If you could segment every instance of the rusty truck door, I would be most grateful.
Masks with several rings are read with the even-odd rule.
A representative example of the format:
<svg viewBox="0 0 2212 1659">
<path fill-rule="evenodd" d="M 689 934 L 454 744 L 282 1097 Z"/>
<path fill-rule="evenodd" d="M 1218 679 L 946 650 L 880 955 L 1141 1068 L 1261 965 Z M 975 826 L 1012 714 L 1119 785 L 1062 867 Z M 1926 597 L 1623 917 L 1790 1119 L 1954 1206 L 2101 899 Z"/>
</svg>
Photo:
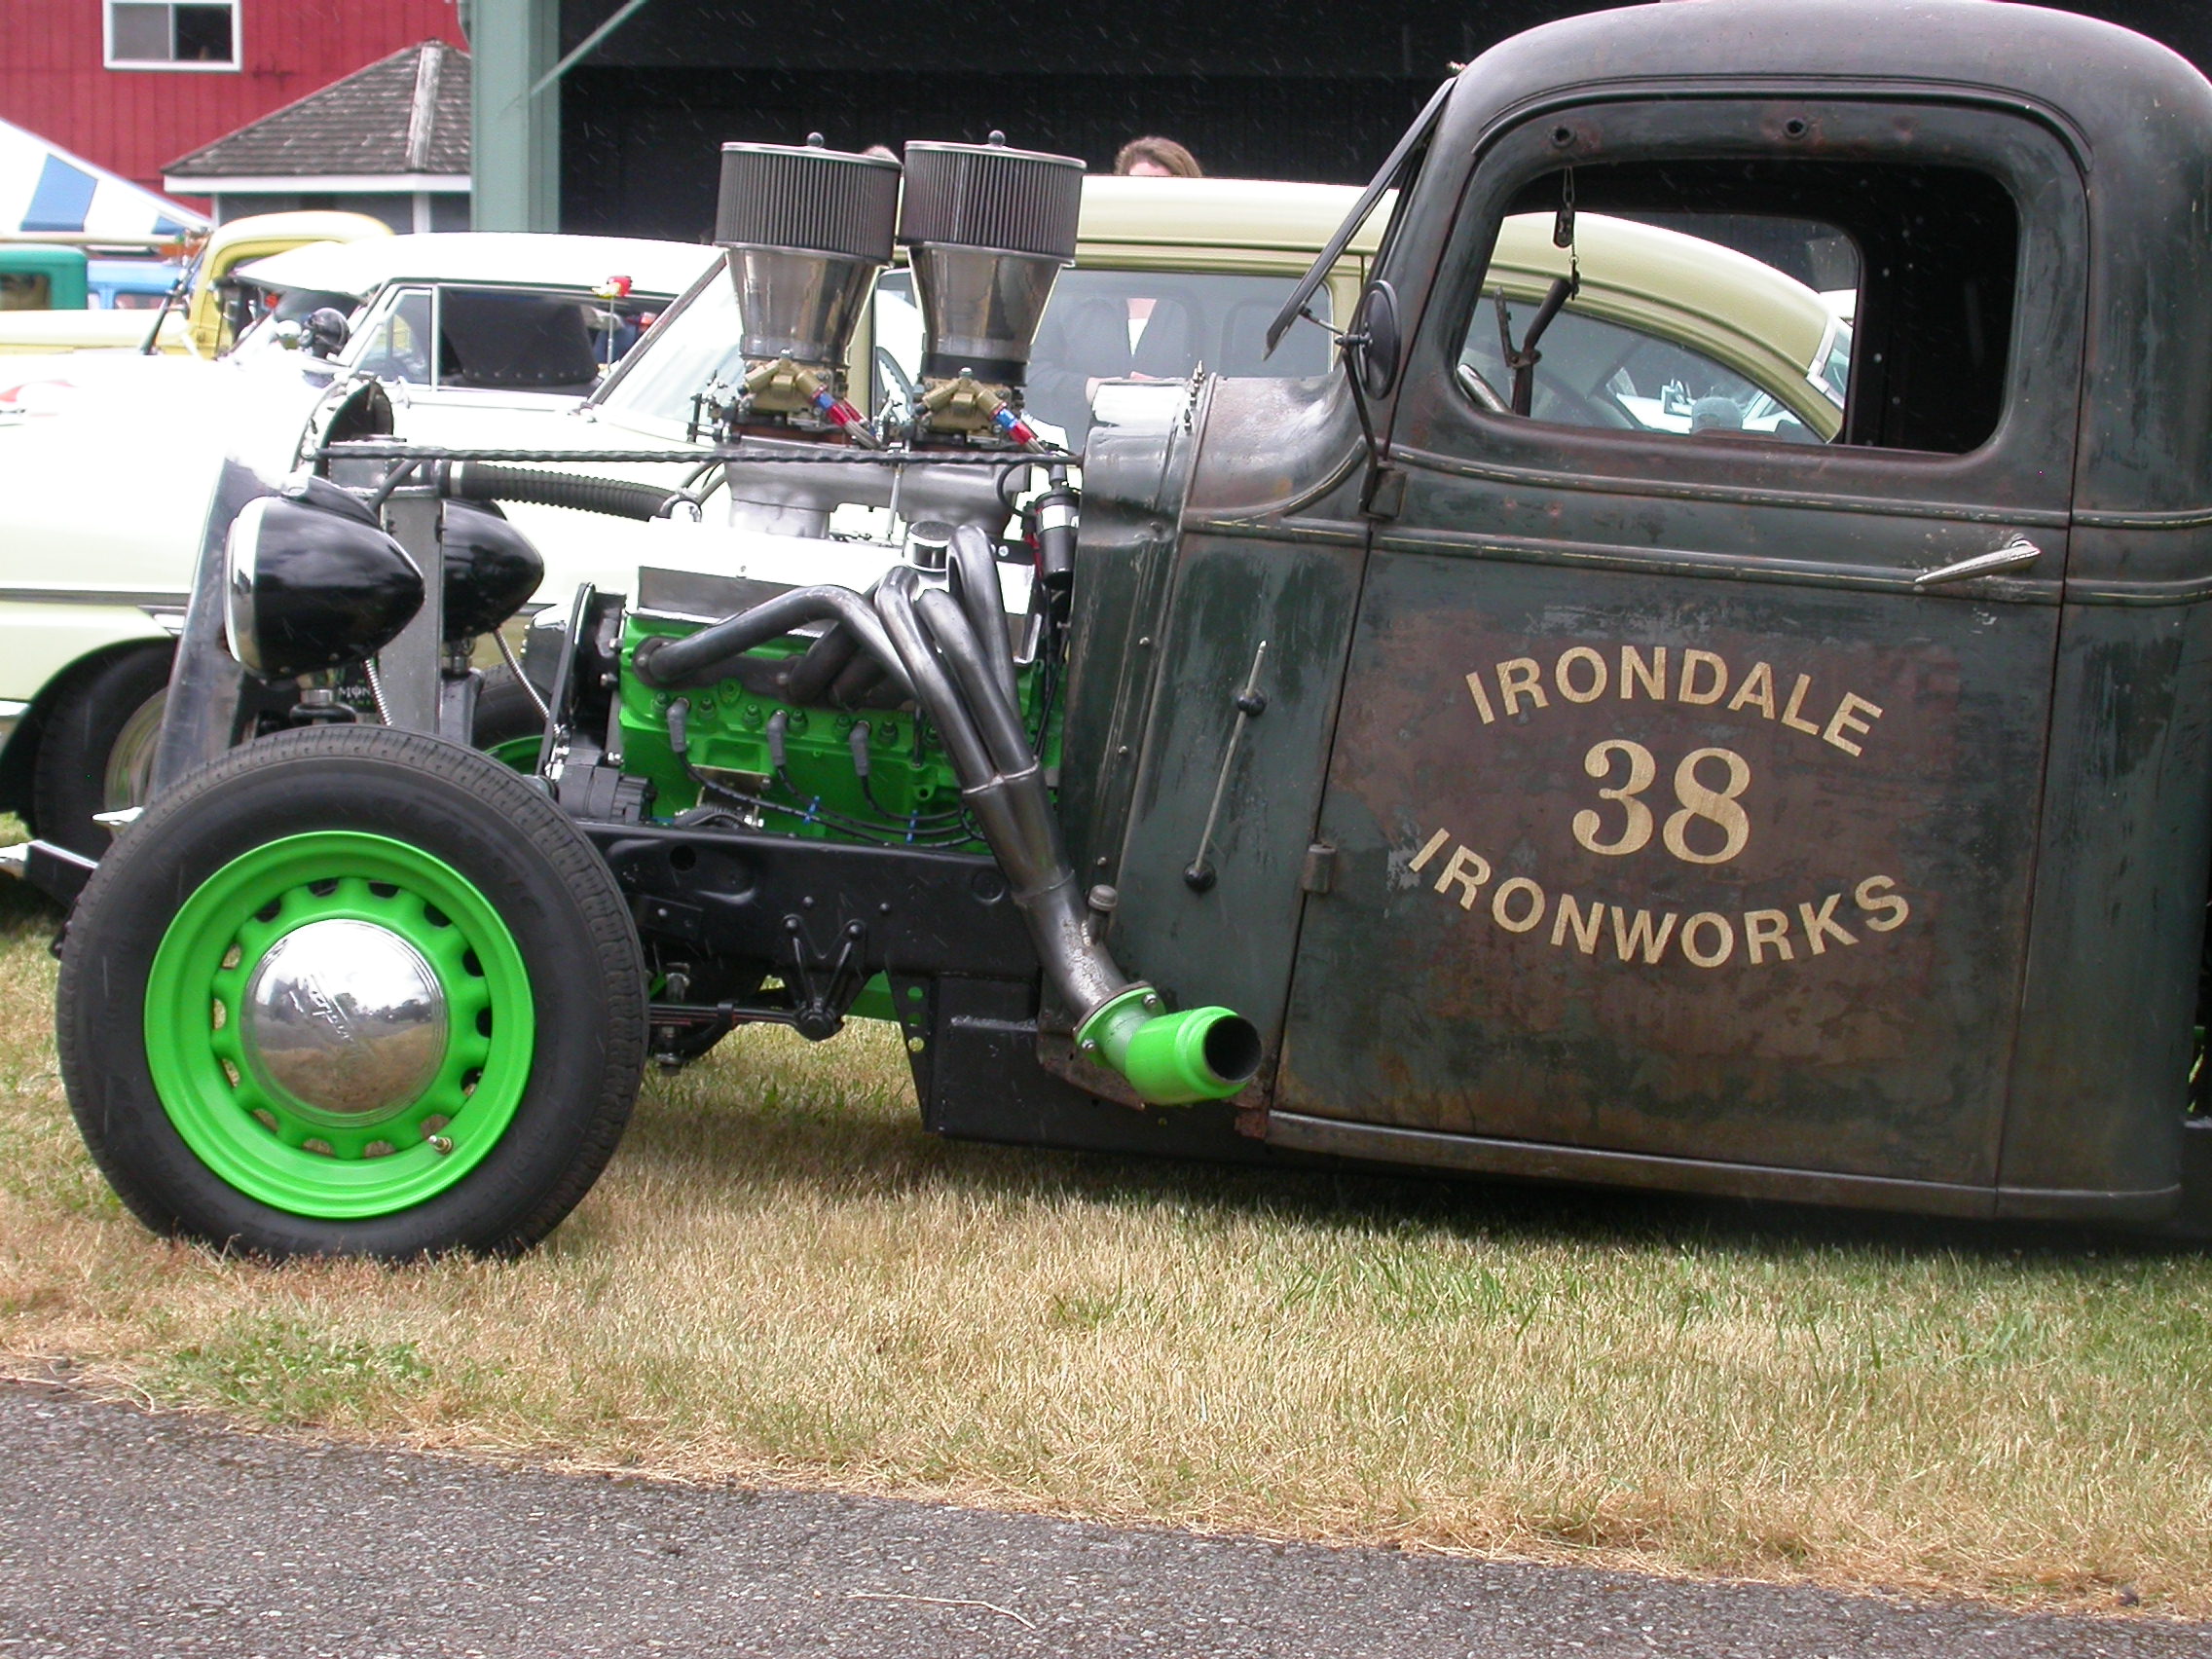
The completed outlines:
<svg viewBox="0 0 2212 1659">
<path fill-rule="evenodd" d="M 1307 902 L 1269 1138 L 1286 1145 L 1471 1167 L 1980 1211 L 1991 1201 L 2023 973 L 2067 531 L 2084 286 L 2083 186 L 2060 135 L 1990 105 L 1822 96 L 1596 102 L 1549 110 L 1492 140 L 1470 168 L 1431 280 L 1398 282 L 1415 320 L 1389 427 L 1395 511 L 1377 525 L 1318 830 L 1339 853 L 1334 890 Z M 1522 364 L 1538 290 L 1506 267 L 1501 223 L 1536 211 L 1573 254 L 1581 288 Z M 1836 329 L 1796 371 L 1847 398 L 1839 416 L 1761 365 L 1793 337 L 1790 307 L 1828 284 Z"/>
</svg>

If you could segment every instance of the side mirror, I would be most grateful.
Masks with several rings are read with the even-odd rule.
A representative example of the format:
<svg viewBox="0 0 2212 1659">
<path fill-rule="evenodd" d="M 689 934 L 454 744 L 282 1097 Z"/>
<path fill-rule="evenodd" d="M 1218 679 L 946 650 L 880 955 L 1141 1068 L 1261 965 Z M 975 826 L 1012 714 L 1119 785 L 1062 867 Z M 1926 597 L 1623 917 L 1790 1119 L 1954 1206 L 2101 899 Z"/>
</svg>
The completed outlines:
<svg viewBox="0 0 2212 1659">
<path fill-rule="evenodd" d="M 1351 332 L 1354 340 L 1355 367 L 1362 387 L 1372 399 L 1386 396 L 1395 384 L 1399 369 L 1402 342 L 1395 291 L 1387 281 L 1376 280 L 1366 289 L 1357 308 Z"/>
<path fill-rule="evenodd" d="M 313 355 L 325 358 L 333 357 L 345 345 L 350 337 L 350 327 L 346 314 L 333 308 L 326 307 L 313 311 L 305 318 L 306 350 Z"/>
</svg>

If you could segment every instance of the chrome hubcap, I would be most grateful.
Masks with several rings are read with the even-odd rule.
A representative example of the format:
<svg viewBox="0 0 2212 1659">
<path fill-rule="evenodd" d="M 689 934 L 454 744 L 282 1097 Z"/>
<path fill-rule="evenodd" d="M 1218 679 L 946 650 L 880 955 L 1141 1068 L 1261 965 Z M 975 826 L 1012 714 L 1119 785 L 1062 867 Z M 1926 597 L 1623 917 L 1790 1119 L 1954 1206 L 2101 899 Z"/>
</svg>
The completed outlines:
<svg viewBox="0 0 2212 1659">
<path fill-rule="evenodd" d="M 240 1045 L 245 1062 L 263 1088 L 305 1119 L 350 1126 L 403 1109 L 421 1097 L 436 1077 L 447 1050 L 449 1019 L 443 985 L 424 956 L 399 935 L 370 922 L 336 918 L 307 923 L 271 945 L 249 978 L 240 1014 Z"/>
</svg>

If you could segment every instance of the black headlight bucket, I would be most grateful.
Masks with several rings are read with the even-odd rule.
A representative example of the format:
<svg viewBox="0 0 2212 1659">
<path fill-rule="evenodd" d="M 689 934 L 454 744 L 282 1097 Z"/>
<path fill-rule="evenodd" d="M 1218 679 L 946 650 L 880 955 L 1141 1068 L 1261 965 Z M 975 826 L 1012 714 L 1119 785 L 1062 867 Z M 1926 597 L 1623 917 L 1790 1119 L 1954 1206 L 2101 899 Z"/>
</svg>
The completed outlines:
<svg viewBox="0 0 2212 1659">
<path fill-rule="evenodd" d="M 289 678 L 366 658 L 395 638 L 422 606 L 424 590 L 423 574 L 399 543 L 376 525 L 367 509 L 337 488 L 316 480 L 303 495 L 262 497 L 250 501 L 232 524 L 226 545 L 225 628 L 230 651 L 247 670 L 267 680 Z"/>
<path fill-rule="evenodd" d="M 444 506 L 442 536 L 444 571 L 443 629 L 447 642 L 464 642 L 497 628 L 527 603 L 544 579 L 543 557 L 494 504 L 449 499 Z"/>
</svg>

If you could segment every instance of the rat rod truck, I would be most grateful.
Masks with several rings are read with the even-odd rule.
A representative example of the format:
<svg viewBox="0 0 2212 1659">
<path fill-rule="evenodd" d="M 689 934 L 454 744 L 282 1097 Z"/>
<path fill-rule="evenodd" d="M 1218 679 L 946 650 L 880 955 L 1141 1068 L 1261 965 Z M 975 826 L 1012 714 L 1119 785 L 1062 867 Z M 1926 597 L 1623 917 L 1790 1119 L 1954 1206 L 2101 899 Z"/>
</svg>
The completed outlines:
<svg viewBox="0 0 2212 1659">
<path fill-rule="evenodd" d="M 739 302 L 724 368 L 694 394 L 697 471 L 664 490 L 587 472 L 664 452 L 434 453 L 391 443 L 372 399 L 340 415 L 289 480 L 235 465 L 215 495 L 146 809 L 97 864 L 30 842 L 11 862 L 76 903 L 61 956 L 59 1045 L 72 1108 L 102 1169 L 149 1224 L 273 1253 L 522 1247 L 559 1222 L 611 1155 L 647 1056 L 682 1064 L 747 1020 L 828 1038 L 854 1013 L 900 1022 L 929 1128 L 984 1140 L 1261 1159 L 1293 1156 L 1940 1212 L 2188 1227 L 2212 1213 L 2193 1097 L 2212 782 L 2212 87 L 2178 57 L 2115 26 L 1993 0 L 1708 0 L 1585 15 L 1502 44 L 1438 92 L 1345 230 L 1396 192 L 1371 282 L 1326 376 L 1105 386 L 1078 475 L 1021 419 L 1021 384 L 1039 311 L 1072 246 L 1080 163 L 993 145 L 910 144 L 901 165 L 809 146 L 726 145 L 719 230 Z M 1825 294 L 1840 328 L 1803 366 L 1841 417 L 1798 420 L 1728 367 L 1592 312 L 1577 210 L 1667 225 Z M 529 776 L 468 750 L 468 638 L 497 626 L 535 580 L 499 499 L 594 509 L 642 567 L 634 597 L 586 591 L 529 645 L 549 717 Z M 923 375 L 871 421 L 844 396 L 854 310 L 900 241 L 925 317 Z M 1544 212 L 1567 272 L 1533 305 L 1486 280 L 1502 221 Z M 726 537 L 726 577 L 656 568 L 657 537 Z M 831 510 L 883 508 L 877 539 L 829 535 Z"/>
</svg>

